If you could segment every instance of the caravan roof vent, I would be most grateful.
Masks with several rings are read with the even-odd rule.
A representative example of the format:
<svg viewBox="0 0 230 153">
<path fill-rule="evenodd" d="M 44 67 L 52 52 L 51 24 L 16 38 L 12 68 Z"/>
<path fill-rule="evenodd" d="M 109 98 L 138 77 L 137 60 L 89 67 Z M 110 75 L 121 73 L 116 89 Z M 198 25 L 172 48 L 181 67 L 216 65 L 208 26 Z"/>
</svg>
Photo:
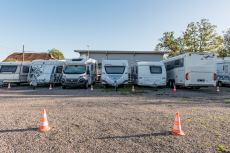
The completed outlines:
<svg viewBox="0 0 230 153">
<path fill-rule="evenodd" d="M 72 61 L 82 61 L 84 59 L 81 58 L 77 58 L 79 59 L 72 59 Z"/>
</svg>

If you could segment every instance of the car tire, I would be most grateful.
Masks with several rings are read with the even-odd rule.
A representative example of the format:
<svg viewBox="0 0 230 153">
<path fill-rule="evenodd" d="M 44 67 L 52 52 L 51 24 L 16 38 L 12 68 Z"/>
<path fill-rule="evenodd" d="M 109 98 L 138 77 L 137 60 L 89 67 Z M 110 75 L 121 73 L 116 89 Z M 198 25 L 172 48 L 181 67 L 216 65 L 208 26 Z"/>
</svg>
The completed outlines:
<svg viewBox="0 0 230 153">
<path fill-rule="evenodd" d="M 223 86 L 222 82 L 220 81 L 219 80 L 218 85 L 219 87 Z"/>
</svg>

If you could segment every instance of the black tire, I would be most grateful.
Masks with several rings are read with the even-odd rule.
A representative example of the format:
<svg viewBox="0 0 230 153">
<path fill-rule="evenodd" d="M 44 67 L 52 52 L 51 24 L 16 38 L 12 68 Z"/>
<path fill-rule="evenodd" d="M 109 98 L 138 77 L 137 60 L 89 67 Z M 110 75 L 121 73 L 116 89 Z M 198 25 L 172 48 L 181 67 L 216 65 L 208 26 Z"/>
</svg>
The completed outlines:
<svg viewBox="0 0 230 153">
<path fill-rule="evenodd" d="M 36 87 L 32 87 L 34 91 L 36 88 Z"/>
<path fill-rule="evenodd" d="M 222 82 L 220 80 L 217 85 L 220 87 L 223 86 Z"/>
<path fill-rule="evenodd" d="M 173 81 L 170 81 L 169 83 L 169 87 L 173 88 Z"/>
<path fill-rule="evenodd" d="M 62 86 L 62 89 L 66 89 L 66 86 Z"/>
<path fill-rule="evenodd" d="M 83 88 L 88 89 L 88 81 L 87 83 L 86 81 L 85 86 L 85 87 Z"/>
</svg>

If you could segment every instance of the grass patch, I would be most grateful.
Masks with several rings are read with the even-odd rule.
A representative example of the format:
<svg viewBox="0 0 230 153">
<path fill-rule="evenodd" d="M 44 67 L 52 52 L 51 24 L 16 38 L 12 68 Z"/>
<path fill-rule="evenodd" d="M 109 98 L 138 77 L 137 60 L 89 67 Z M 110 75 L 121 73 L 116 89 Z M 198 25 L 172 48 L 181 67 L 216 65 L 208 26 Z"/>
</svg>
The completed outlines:
<svg viewBox="0 0 230 153">
<path fill-rule="evenodd" d="M 218 151 L 227 152 L 229 151 L 228 147 L 227 147 L 223 145 L 219 145 L 218 148 L 216 148 Z"/>
</svg>

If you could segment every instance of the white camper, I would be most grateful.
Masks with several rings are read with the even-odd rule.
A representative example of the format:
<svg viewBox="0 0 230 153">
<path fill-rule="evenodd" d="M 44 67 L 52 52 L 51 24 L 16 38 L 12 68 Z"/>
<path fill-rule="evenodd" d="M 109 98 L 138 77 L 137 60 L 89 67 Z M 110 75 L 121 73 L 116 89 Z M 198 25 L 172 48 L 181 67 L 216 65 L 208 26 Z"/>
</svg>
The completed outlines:
<svg viewBox="0 0 230 153">
<path fill-rule="evenodd" d="M 89 59 L 82 56 L 80 58 L 72 59 L 66 59 L 66 66 L 63 72 L 64 73 L 62 79 L 62 88 L 65 89 L 67 88 L 65 87 L 84 87 L 86 90 L 90 84 L 95 84 L 95 83 L 97 79 L 97 60 L 90 58 Z"/>
<path fill-rule="evenodd" d="M 136 84 L 140 86 L 146 86 L 155 87 L 162 86 L 166 86 L 166 72 L 165 67 L 163 62 L 154 62 L 140 61 L 136 61 L 131 64 L 131 75 L 132 81 Z"/>
<path fill-rule="evenodd" d="M 4 83 L 14 83 L 18 85 L 22 83 L 26 83 L 27 81 L 27 77 L 29 70 L 29 68 L 31 64 L 31 62 L 0 62 L 0 80 L 3 80 Z"/>
<path fill-rule="evenodd" d="M 116 90 L 119 85 L 124 84 L 124 85 L 128 84 L 128 61 L 126 60 L 103 60 L 102 63 L 102 68 L 101 77 L 102 83 L 103 85 L 107 85 L 114 86 Z"/>
<path fill-rule="evenodd" d="M 216 76 L 217 62 L 217 58 L 215 53 L 199 52 L 189 52 L 184 54 L 167 59 L 162 61 L 165 65 L 167 77 L 167 84 L 171 87 L 175 86 L 174 85 L 174 84 L 182 87 L 191 87 L 197 89 L 201 87 L 216 86 Z"/>
<path fill-rule="evenodd" d="M 51 84 L 54 85 L 60 83 L 61 83 L 62 73 L 63 65 L 64 67 L 66 62 L 63 60 L 34 60 L 31 65 L 30 68 L 28 76 L 28 81 L 30 84 L 35 89 L 36 86 L 39 85 Z"/>
<path fill-rule="evenodd" d="M 221 86 L 230 85 L 230 60 L 224 60 L 220 61 L 217 61 L 217 79 L 216 81 L 218 86 Z"/>
</svg>

